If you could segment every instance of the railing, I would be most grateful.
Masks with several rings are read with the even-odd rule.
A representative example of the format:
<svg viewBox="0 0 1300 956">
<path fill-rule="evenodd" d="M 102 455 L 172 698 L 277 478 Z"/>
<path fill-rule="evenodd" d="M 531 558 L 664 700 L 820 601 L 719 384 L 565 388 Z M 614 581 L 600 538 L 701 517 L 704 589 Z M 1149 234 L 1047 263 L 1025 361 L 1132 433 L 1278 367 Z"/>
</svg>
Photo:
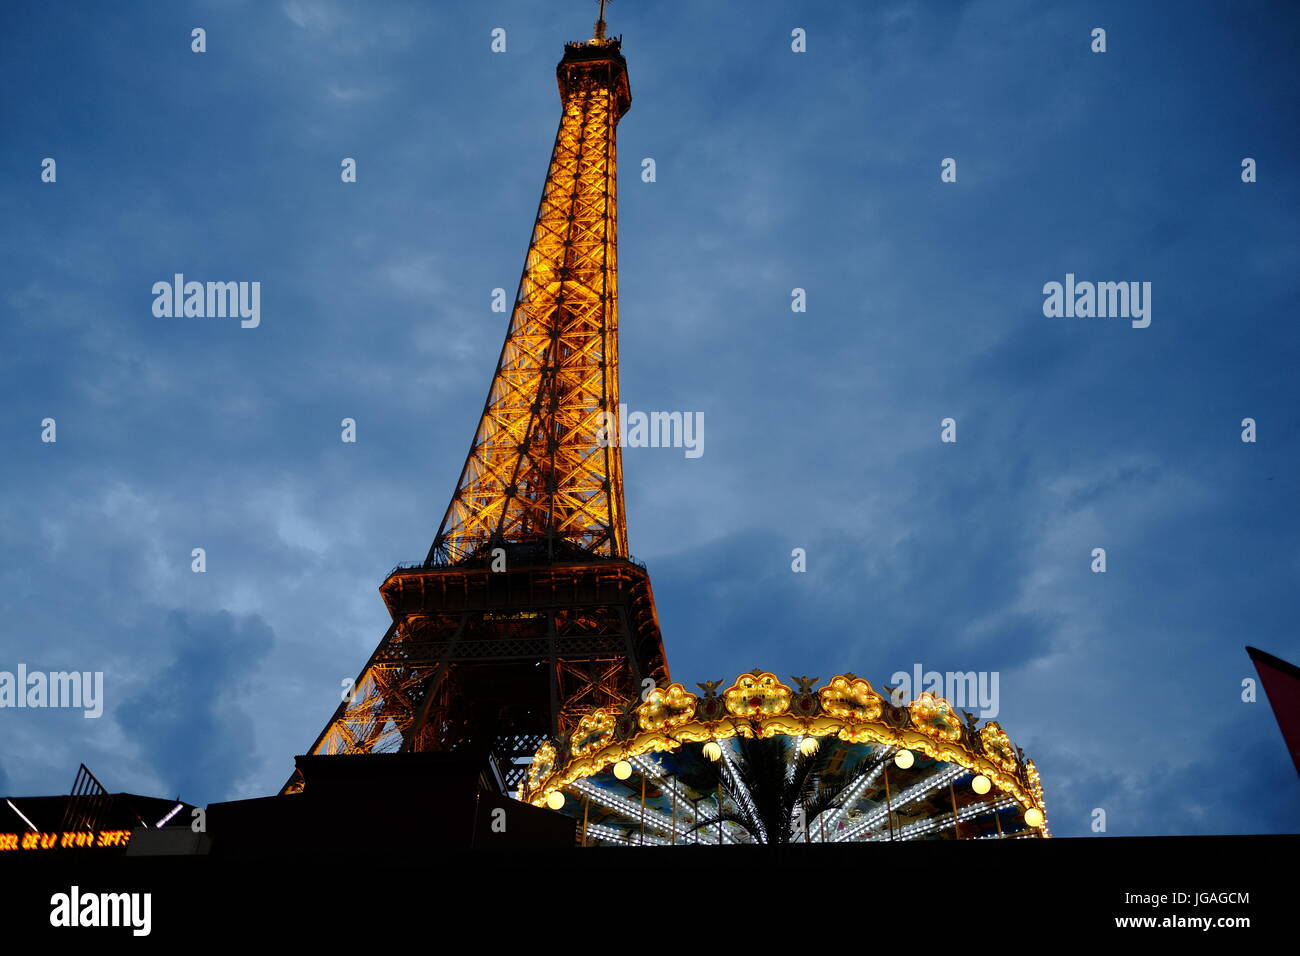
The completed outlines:
<svg viewBox="0 0 1300 956">
<path fill-rule="evenodd" d="M 633 556 L 607 556 L 588 553 L 580 554 L 571 553 L 550 558 L 529 555 L 525 566 L 543 565 L 548 563 L 565 564 L 585 563 L 596 564 L 607 564 L 628 563 L 644 571 L 648 569 L 645 563 Z M 491 556 L 473 556 L 456 560 L 450 560 L 440 555 L 433 562 L 403 563 L 395 566 L 387 573 L 389 577 L 400 572 L 432 570 L 443 568 L 472 568 L 480 566 L 490 566 L 493 560 Z"/>
</svg>

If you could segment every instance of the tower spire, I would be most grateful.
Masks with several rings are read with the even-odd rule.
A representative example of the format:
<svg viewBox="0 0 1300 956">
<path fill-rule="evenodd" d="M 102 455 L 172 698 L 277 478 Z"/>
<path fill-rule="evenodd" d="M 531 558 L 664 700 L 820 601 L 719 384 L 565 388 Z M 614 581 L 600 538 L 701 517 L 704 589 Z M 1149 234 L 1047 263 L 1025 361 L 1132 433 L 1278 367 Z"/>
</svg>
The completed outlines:
<svg viewBox="0 0 1300 956">
<path fill-rule="evenodd" d="M 606 0 L 599 0 L 599 11 L 598 18 L 595 24 L 593 35 L 593 39 L 602 41 L 606 39 L 606 25 L 604 16 L 605 10 Z"/>
<path fill-rule="evenodd" d="M 563 109 L 506 336 L 473 440 L 449 507 L 423 565 L 394 568 L 379 590 L 394 621 L 309 752 L 317 756 L 397 751 L 456 751 L 486 755 L 502 789 L 517 786 L 536 747 L 549 735 L 574 732 L 578 715 L 593 707 L 613 707 L 639 693 L 647 680 L 666 687 L 668 672 L 648 572 L 628 556 L 620 447 L 607 439 L 619 415 L 615 131 L 632 102 L 620 38 L 604 39 L 603 2 L 594 40 L 568 43 L 556 72 Z M 305 785 L 297 773 L 285 790 Z"/>
<path fill-rule="evenodd" d="M 455 491 L 426 560 L 428 567 L 477 559 L 498 548 L 556 557 L 627 555 L 621 451 L 616 442 L 602 440 L 619 414 L 615 126 L 631 104 L 626 66 L 618 39 L 567 44 L 556 74 L 564 107 L 507 334 L 477 430 Z M 603 34 L 603 10 L 596 32 Z"/>
</svg>

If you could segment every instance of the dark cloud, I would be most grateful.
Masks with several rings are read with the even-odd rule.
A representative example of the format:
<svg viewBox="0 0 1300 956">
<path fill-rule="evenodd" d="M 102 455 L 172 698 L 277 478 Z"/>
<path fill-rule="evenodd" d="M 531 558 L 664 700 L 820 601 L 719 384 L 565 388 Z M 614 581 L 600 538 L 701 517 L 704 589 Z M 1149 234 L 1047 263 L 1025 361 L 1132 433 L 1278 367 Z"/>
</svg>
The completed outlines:
<svg viewBox="0 0 1300 956">
<path fill-rule="evenodd" d="M 231 795 L 234 786 L 257 765 L 253 755 L 255 718 L 242 705 L 251 687 L 250 675 L 260 667 L 274 641 L 274 633 L 258 615 L 236 616 L 224 611 L 213 614 L 176 611 L 167 616 L 165 633 L 172 659 L 148 676 L 145 684 L 115 709 L 117 721 L 130 738 L 138 743 L 145 759 L 163 783 L 164 792 L 201 805 Z"/>
</svg>

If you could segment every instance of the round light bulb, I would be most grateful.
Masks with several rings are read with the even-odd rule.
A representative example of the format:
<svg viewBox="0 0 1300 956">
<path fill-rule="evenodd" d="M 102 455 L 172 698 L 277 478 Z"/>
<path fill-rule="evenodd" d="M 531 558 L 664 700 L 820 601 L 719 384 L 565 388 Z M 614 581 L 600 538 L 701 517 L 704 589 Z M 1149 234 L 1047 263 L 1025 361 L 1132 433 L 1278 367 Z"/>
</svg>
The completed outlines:
<svg viewBox="0 0 1300 956">
<path fill-rule="evenodd" d="M 552 792 L 547 796 L 546 801 L 548 807 L 554 810 L 559 810 L 565 805 L 565 796 L 562 792 L 557 790 Z"/>
<path fill-rule="evenodd" d="M 705 757 L 711 761 L 717 762 L 722 757 L 722 751 L 720 745 L 715 741 L 709 741 L 704 745 L 703 752 Z"/>
<path fill-rule="evenodd" d="M 971 785 L 974 792 L 981 795 L 986 794 L 990 791 L 992 784 L 988 777 L 981 774 L 974 778 Z"/>
<path fill-rule="evenodd" d="M 799 747 L 801 753 L 805 756 L 810 756 L 814 754 L 818 751 L 820 745 L 818 740 L 813 737 L 804 737 L 801 741 Z"/>
<path fill-rule="evenodd" d="M 619 760 L 614 764 L 613 771 L 614 776 L 620 780 L 627 780 L 632 774 L 632 765 L 627 760 Z"/>
<path fill-rule="evenodd" d="M 1042 827 L 1045 821 L 1042 811 L 1035 807 L 1032 807 L 1025 812 L 1024 818 L 1027 825 L 1033 828 L 1037 828 Z"/>
<path fill-rule="evenodd" d="M 913 766 L 914 762 L 914 754 L 909 750 L 901 750 L 895 755 L 894 762 L 898 768 L 906 770 Z"/>
</svg>

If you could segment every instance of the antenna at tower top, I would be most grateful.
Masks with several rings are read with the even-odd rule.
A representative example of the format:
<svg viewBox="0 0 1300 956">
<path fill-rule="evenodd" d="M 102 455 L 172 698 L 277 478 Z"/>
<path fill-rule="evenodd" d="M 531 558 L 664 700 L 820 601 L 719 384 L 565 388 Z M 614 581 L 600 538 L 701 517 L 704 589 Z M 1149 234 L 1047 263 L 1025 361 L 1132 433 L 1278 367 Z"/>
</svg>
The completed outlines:
<svg viewBox="0 0 1300 956">
<path fill-rule="evenodd" d="M 593 39 L 598 40 L 604 40 L 606 37 L 606 25 L 604 17 L 605 9 L 607 0 L 598 0 L 599 4 L 599 11 L 598 18 L 595 24 L 594 29 Z"/>
</svg>

